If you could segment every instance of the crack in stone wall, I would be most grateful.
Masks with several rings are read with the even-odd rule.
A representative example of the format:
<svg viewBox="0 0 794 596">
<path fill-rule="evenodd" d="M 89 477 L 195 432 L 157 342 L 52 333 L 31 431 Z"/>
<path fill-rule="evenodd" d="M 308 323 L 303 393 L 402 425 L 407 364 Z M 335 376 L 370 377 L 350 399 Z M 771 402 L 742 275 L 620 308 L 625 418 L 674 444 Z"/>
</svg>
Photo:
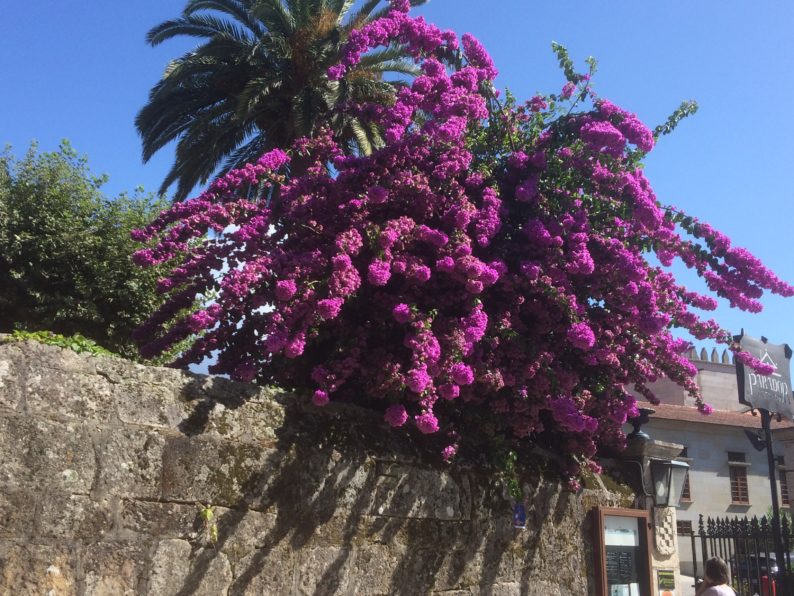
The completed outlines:
<svg viewBox="0 0 794 596">
<path fill-rule="evenodd" d="M 376 414 L 337 405 L 320 411 L 283 392 L 168 369 L 147 367 L 119 359 L 84 355 L 32 342 L 0 342 L 0 594 L 31 594 L 113 596 L 125 595 L 416 594 L 476 595 L 480 594 L 585 595 L 593 586 L 587 510 L 596 505 L 624 506 L 626 497 L 597 488 L 575 496 L 549 480 L 529 479 L 528 530 L 512 528 L 510 505 L 482 470 L 441 465 L 413 445 L 411 438 L 389 432 Z M 216 506 L 218 540 L 212 545 L 199 515 L 199 504 Z"/>
</svg>

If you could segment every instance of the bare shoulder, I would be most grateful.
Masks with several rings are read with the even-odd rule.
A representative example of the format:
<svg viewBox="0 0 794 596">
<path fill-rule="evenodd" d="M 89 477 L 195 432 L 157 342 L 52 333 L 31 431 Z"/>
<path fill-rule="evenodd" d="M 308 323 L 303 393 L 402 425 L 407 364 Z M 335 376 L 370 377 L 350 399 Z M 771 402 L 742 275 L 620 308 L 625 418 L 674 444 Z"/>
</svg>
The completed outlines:
<svg viewBox="0 0 794 596">
<path fill-rule="evenodd" d="M 701 596 L 735 596 L 735 591 L 729 586 L 724 584 L 717 586 L 712 586 L 708 588 L 699 595 Z"/>
</svg>

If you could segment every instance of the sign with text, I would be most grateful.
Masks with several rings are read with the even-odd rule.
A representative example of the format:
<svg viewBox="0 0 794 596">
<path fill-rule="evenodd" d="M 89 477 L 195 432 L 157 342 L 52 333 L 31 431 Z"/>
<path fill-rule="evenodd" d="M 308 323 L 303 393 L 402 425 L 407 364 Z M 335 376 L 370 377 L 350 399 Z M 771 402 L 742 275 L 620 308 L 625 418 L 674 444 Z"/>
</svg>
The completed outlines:
<svg viewBox="0 0 794 596">
<path fill-rule="evenodd" d="M 794 403 L 792 403 L 792 390 L 790 370 L 791 348 L 786 344 L 770 344 L 765 337 L 758 339 L 743 334 L 734 338 L 740 343 L 742 349 L 758 359 L 763 363 L 772 365 L 776 369 L 769 375 L 763 375 L 756 372 L 750 367 L 737 361 L 736 368 L 740 402 L 755 408 L 767 410 L 772 413 L 777 413 L 788 419 L 794 419 Z"/>
<path fill-rule="evenodd" d="M 649 523 L 649 515 L 646 510 L 607 508 L 598 507 L 593 511 L 594 547 L 595 567 L 597 574 L 597 596 L 652 596 L 653 592 L 651 572 Z"/>
<path fill-rule="evenodd" d="M 673 596 L 675 589 L 675 571 L 672 569 L 657 569 L 657 585 L 660 596 Z"/>
</svg>

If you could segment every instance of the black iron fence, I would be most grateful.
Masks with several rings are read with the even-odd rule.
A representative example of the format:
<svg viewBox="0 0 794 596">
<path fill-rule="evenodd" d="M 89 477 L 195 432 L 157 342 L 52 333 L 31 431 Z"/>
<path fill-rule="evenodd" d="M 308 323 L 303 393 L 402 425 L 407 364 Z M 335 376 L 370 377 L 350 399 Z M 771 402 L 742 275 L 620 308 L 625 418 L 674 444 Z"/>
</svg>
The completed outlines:
<svg viewBox="0 0 794 596">
<path fill-rule="evenodd" d="M 728 562 L 733 587 L 739 596 L 788 596 L 784 587 L 784 574 L 791 576 L 792 545 L 794 545 L 794 528 L 787 515 L 781 518 L 781 531 L 785 561 L 778 562 L 775 552 L 771 518 L 705 518 L 701 514 L 697 530 L 679 536 L 679 541 L 690 539 L 696 581 L 704 576 L 704 562 L 715 555 Z"/>
</svg>

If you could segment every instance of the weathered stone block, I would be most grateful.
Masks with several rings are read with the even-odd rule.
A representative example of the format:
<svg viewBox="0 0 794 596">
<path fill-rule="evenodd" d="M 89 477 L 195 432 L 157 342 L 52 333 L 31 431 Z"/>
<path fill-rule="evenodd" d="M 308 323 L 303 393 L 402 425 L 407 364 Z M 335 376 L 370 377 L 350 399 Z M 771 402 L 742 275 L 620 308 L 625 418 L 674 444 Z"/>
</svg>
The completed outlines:
<svg viewBox="0 0 794 596">
<path fill-rule="evenodd" d="M 520 584 L 516 582 L 511 582 L 507 583 L 500 583 L 480 586 L 471 590 L 473 596 L 519 596 L 523 595 L 540 596 L 562 596 L 558 590 L 549 590 L 549 585 L 545 582 L 538 582 L 540 583 L 530 582 L 528 590 L 522 590 Z"/>
<path fill-rule="evenodd" d="M 22 397 L 21 378 L 20 370 L 24 365 L 24 357 L 23 353 L 15 343 L 0 343 L 0 409 L 5 409 L 11 411 L 19 410 Z"/>
<path fill-rule="evenodd" d="M 33 530 L 35 509 L 38 495 L 36 491 L 6 487 L 0 487 L 0 539 L 25 539 L 31 536 Z"/>
<path fill-rule="evenodd" d="M 259 596 L 264 594 L 276 596 L 285 596 L 293 594 L 295 560 L 293 551 L 284 545 L 275 547 L 259 549 L 245 557 L 235 565 L 234 574 L 234 579 L 228 591 L 229 596 Z"/>
<path fill-rule="evenodd" d="M 142 593 L 142 585 L 145 579 L 145 554 L 141 546 L 108 542 L 86 546 L 82 551 L 82 568 L 84 576 L 85 596 L 135 596 Z"/>
<path fill-rule="evenodd" d="M 345 508 L 339 508 L 329 517 L 302 517 L 296 520 L 292 531 L 293 541 L 302 548 L 329 547 L 352 543 L 361 540 L 366 533 L 368 525 L 365 518 L 350 514 L 350 510 Z M 281 516 L 284 520 L 290 519 L 294 515 L 286 512 Z"/>
<path fill-rule="evenodd" d="M 165 595 L 177 595 L 184 585 L 190 566 L 191 545 L 187 541 L 172 539 L 159 541 L 155 549 L 151 561 L 151 570 L 149 578 L 149 594 Z"/>
<path fill-rule="evenodd" d="M 216 547 L 227 555 L 230 561 L 235 564 L 246 556 L 270 542 L 278 542 L 281 535 L 276 536 L 276 515 L 254 511 L 243 511 L 217 508 L 216 515 L 219 537 Z"/>
<path fill-rule="evenodd" d="M 479 586 L 471 588 L 471 596 L 570 596 L 574 594 L 588 594 L 588 589 L 586 584 L 571 588 L 562 587 L 553 580 L 541 579 L 534 578 L 523 582 L 510 582 Z"/>
<path fill-rule="evenodd" d="M 28 413 L 58 420 L 71 420 L 108 422 L 115 419 L 114 405 L 112 401 L 113 386 L 108 380 L 91 372 L 83 373 L 70 370 L 44 369 L 32 369 L 27 374 L 23 388 Z"/>
<path fill-rule="evenodd" d="M 494 582 L 503 581 L 501 570 L 509 566 L 512 555 L 508 552 L 496 552 L 491 549 L 486 536 L 476 536 L 467 522 L 454 523 L 449 525 L 460 525 L 459 529 L 450 533 L 445 533 L 429 527 L 428 520 L 406 520 L 406 527 L 392 530 L 395 539 L 384 543 L 373 543 L 373 540 L 387 539 L 388 533 L 372 538 L 356 547 L 356 558 L 350 581 L 351 592 L 368 595 L 370 587 L 373 593 L 383 594 L 400 593 L 410 594 L 441 593 L 465 591 L 484 582 Z"/>
<path fill-rule="evenodd" d="M 20 416 L 0 418 L 0 453 L 4 453 L 4 462 L 0 469 L 0 484 L 22 487 L 51 487 L 74 493 L 88 493 L 93 481 L 96 465 L 91 437 L 82 425 L 72 422 L 57 422 Z"/>
<path fill-rule="evenodd" d="M 475 586 L 482 583 L 512 580 L 516 577 L 513 571 L 513 552 L 491 548 L 486 536 L 485 544 L 478 542 L 471 544 L 464 543 L 446 544 L 436 551 L 424 551 L 424 556 L 416 557 L 419 564 L 418 573 L 432 577 L 432 587 L 436 590 L 450 590 L 470 586 Z"/>
<path fill-rule="evenodd" d="M 189 406 L 179 399 L 179 384 L 166 378 L 165 382 L 155 383 L 144 382 L 138 379 L 124 380 L 113 387 L 114 400 L 119 419 L 124 423 L 148 426 L 164 429 L 175 429 L 187 418 L 190 412 Z"/>
<path fill-rule="evenodd" d="M 190 542 L 195 547 L 215 548 L 225 553 L 231 562 L 235 562 L 264 545 L 276 524 L 275 515 L 248 510 L 236 510 L 215 506 L 214 519 L 218 532 L 218 541 L 212 545 L 208 530 L 200 516 L 200 510 L 197 505 L 162 502 L 141 501 L 126 499 L 121 503 L 119 538 L 129 541 L 141 541 L 141 533 L 150 537 L 178 539 Z"/>
<path fill-rule="evenodd" d="M 378 468 L 378 481 L 370 514 L 410 518 L 431 518 L 445 520 L 464 520 L 470 518 L 471 502 L 469 481 L 466 476 L 455 477 L 449 472 L 408 466 L 387 462 L 380 462 Z"/>
<path fill-rule="evenodd" d="M 276 431 L 283 422 L 284 418 L 283 406 L 274 401 L 267 399 L 259 401 L 251 401 L 237 408 L 225 406 L 222 402 L 215 402 L 209 410 L 202 434 L 206 436 L 216 436 L 224 439 L 238 442 L 257 443 L 269 446 L 273 445 L 276 440 Z"/>
<path fill-rule="evenodd" d="M 165 437 L 157 432 L 127 427 L 105 431 L 98 440 L 97 454 L 99 469 L 98 477 L 94 491 L 98 494 L 112 494 L 127 497 L 159 498 L 161 493 L 160 479 L 162 472 L 162 462 Z"/>
<path fill-rule="evenodd" d="M 351 594 L 372 595 L 383 595 L 397 592 L 397 587 L 401 586 L 403 572 L 402 563 L 407 553 L 404 547 L 398 544 L 364 544 L 356 548 L 356 554 L 348 580 L 348 589 Z M 422 593 L 406 590 L 399 593 Z M 409 588 L 409 583 L 404 585 Z"/>
<path fill-rule="evenodd" d="M 220 442 L 197 438 L 175 437 L 168 439 L 164 452 L 163 467 L 163 498 L 167 500 L 200 501 L 231 507 L 248 506 L 259 509 L 266 506 L 269 487 L 276 481 L 280 464 L 286 454 L 274 449 L 267 449 L 251 444 Z"/>
<path fill-rule="evenodd" d="M 189 543 L 181 540 L 163 540 L 157 545 L 151 560 L 151 572 L 149 578 L 149 594 L 160 596 L 225 596 L 233 579 L 231 566 L 225 554 L 215 549 L 192 549 Z"/>
<path fill-rule="evenodd" d="M 74 495 L 49 491 L 45 498 L 41 498 L 34 526 L 34 535 L 38 538 L 45 538 L 54 539 L 64 543 L 76 540 L 91 542 L 103 540 L 112 528 L 113 522 L 112 503 L 107 499 L 95 499 L 82 495 Z"/>
<path fill-rule="evenodd" d="M 346 548 L 332 547 L 317 547 L 319 548 L 304 549 L 296 567 L 297 595 L 328 596 L 347 593 L 347 578 L 351 564 L 352 551 Z"/>
<path fill-rule="evenodd" d="M 299 482 L 299 497 L 303 502 L 312 504 L 315 511 L 354 510 L 364 513 L 371 507 L 377 482 L 375 461 L 365 459 L 361 454 L 346 453 L 330 448 L 319 449 L 302 446 L 296 452 L 290 463 L 295 473 L 294 481 Z"/>
<path fill-rule="evenodd" d="M 67 547 L 0 542 L 0 594 L 19 596 L 39 596 L 43 594 L 57 596 L 74 596 L 78 593 L 75 578 L 75 562 Z"/>
<path fill-rule="evenodd" d="M 48 369 L 81 374 L 96 374 L 96 364 L 100 358 L 87 354 L 79 354 L 71 350 L 44 344 L 30 340 L 24 341 L 11 341 L 8 345 L 13 345 L 23 352 L 25 360 L 32 369 Z"/>
<path fill-rule="evenodd" d="M 232 569 L 228 559 L 224 553 L 217 553 L 212 559 L 207 569 L 206 578 L 197 588 L 193 593 L 197 596 L 226 596 L 233 579 Z"/>
<path fill-rule="evenodd" d="M 120 521 L 119 538 L 132 541 L 138 540 L 142 534 L 160 538 L 167 538 L 194 541 L 199 540 L 202 529 L 198 507 L 194 505 L 151 501 L 142 501 L 131 499 L 123 499 L 120 508 Z"/>
<path fill-rule="evenodd" d="M 396 543 L 409 546 L 413 549 L 434 549 L 441 545 L 465 544 L 472 550 L 476 550 L 485 538 L 485 535 L 479 534 L 476 525 L 463 521 L 454 521 L 450 522 L 438 520 L 417 518 L 406 518 L 375 516 L 368 516 L 361 530 L 361 541 L 388 544 Z"/>
</svg>

